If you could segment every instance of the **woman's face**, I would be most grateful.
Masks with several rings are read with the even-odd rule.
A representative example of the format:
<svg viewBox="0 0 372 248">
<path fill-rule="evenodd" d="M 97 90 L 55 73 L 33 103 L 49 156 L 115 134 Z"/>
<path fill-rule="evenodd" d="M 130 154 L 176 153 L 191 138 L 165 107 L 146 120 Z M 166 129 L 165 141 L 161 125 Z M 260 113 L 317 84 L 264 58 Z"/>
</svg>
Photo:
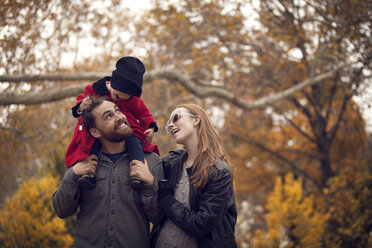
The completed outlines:
<svg viewBox="0 0 372 248">
<path fill-rule="evenodd" d="M 199 119 L 194 115 L 188 112 L 188 110 L 184 108 L 177 108 L 171 114 L 167 124 L 166 128 L 168 132 L 174 139 L 177 144 L 181 144 L 185 145 L 190 142 L 190 140 L 197 138 L 197 126 Z"/>
</svg>

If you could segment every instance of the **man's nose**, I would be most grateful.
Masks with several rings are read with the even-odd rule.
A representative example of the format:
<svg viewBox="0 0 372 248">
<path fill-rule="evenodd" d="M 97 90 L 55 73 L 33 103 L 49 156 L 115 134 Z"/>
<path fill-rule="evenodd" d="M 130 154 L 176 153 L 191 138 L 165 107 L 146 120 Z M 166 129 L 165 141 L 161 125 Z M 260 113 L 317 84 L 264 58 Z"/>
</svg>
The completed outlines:
<svg viewBox="0 0 372 248">
<path fill-rule="evenodd" d="M 122 119 L 127 120 L 126 116 L 121 112 L 120 111 L 116 113 L 115 112 L 115 116 L 116 120 Z"/>
</svg>

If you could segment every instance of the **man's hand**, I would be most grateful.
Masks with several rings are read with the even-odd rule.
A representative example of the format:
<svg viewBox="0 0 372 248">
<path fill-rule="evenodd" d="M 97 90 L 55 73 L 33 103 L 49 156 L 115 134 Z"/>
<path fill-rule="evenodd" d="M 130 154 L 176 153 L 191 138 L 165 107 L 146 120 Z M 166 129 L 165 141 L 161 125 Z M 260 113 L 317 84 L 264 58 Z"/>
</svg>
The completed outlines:
<svg viewBox="0 0 372 248">
<path fill-rule="evenodd" d="M 137 177 L 146 184 L 150 185 L 154 183 L 155 182 L 155 178 L 154 177 L 149 170 L 147 161 L 145 159 L 145 163 L 141 163 L 143 162 L 137 160 L 133 160 L 130 164 L 130 177 Z"/>
<path fill-rule="evenodd" d="M 144 133 L 148 136 L 144 139 L 148 142 L 152 142 L 152 140 L 154 133 L 154 128 L 151 128 L 147 129 Z"/>
<path fill-rule="evenodd" d="M 98 158 L 96 155 L 92 154 L 85 158 L 84 160 L 80 161 L 73 166 L 72 169 L 75 175 L 80 176 L 87 174 L 93 174 L 93 176 L 96 172 L 96 168 L 98 164 Z"/>
<path fill-rule="evenodd" d="M 86 96 L 81 103 L 79 109 L 80 112 L 82 112 L 88 108 L 91 104 L 92 102 L 89 96 Z"/>
</svg>

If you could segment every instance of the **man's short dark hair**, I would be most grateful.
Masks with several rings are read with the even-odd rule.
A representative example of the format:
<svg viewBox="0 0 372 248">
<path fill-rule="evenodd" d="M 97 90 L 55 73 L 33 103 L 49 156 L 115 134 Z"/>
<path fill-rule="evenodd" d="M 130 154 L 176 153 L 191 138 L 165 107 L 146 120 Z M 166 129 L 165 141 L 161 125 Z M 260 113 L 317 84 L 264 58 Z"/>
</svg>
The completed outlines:
<svg viewBox="0 0 372 248">
<path fill-rule="evenodd" d="M 106 99 L 104 97 L 100 97 L 90 96 L 89 97 L 91 100 L 91 104 L 87 109 L 82 112 L 82 116 L 84 121 L 84 125 L 88 130 L 91 128 L 95 128 L 96 126 L 95 122 L 95 118 L 93 114 L 92 115 L 92 110 L 94 109 L 103 103 Z"/>
</svg>

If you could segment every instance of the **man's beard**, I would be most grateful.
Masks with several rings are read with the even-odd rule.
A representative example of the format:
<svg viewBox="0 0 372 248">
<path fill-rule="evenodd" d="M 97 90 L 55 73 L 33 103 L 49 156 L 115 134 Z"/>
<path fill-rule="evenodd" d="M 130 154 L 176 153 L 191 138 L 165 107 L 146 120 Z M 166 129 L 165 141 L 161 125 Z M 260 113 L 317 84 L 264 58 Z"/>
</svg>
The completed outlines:
<svg viewBox="0 0 372 248">
<path fill-rule="evenodd" d="M 128 124 L 128 128 L 123 132 L 118 131 L 118 127 L 123 123 L 121 122 L 119 122 L 115 125 L 114 130 L 106 132 L 102 130 L 100 130 L 102 137 L 107 140 L 114 143 L 119 143 L 123 141 L 127 138 L 131 136 L 133 132 L 130 126 Z"/>
</svg>

